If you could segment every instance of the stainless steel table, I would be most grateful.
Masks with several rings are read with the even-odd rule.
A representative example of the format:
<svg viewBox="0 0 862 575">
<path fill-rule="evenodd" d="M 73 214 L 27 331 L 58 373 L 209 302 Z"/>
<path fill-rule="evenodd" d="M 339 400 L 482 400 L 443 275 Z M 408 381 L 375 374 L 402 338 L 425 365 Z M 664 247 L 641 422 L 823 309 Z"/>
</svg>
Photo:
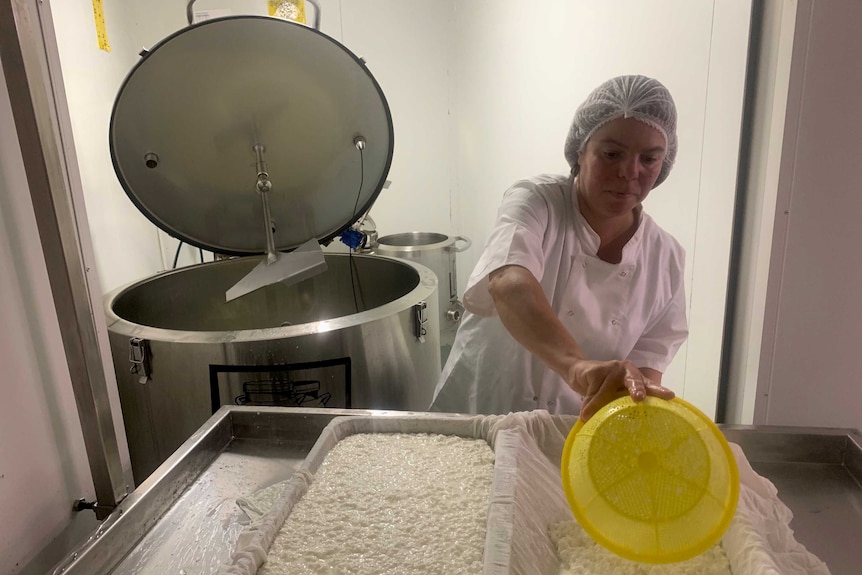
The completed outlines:
<svg viewBox="0 0 862 575">
<path fill-rule="evenodd" d="M 799 428 L 793 427 L 749 427 L 721 426 L 726 438 L 740 445 L 756 472 L 772 481 L 778 490 L 779 499 L 791 509 L 794 515 L 791 525 L 797 540 L 826 563 L 833 575 L 857 575 L 862 572 L 862 436 L 856 430 Z"/>
<path fill-rule="evenodd" d="M 122 502 L 86 543 L 54 571 L 66 575 L 133 575 L 137 574 L 210 575 L 226 562 L 247 519 L 235 504 L 236 499 L 291 476 L 330 419 L 344 415 L 404 416 L 406 412 L 285 408 L 223 407 L 153 474 Z M 728 439 L 741 445 L 754 469 L 777 485 L 780 499 L 795 512 L 792 524 L 798 540 L 827 563 L 834 575 L 857 575 L 860 571 L 862 529 L 862 437 L 858 432 L 844 429 L 827 429 L 721 426 Z"/>
</svg>

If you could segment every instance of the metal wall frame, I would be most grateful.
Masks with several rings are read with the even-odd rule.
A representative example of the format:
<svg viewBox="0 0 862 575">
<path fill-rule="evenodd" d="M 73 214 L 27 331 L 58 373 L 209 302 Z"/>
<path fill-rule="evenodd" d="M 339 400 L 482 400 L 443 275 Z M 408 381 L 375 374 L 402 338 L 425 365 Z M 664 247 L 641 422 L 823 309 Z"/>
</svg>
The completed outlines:
<svg viewBox="0 0 862 575">
<path fill-rule="evenodd" d="M 84 259 L 72 196 L 70 179 L 58 115 L 64 109 L 56 100 L 43 26 L 50 17 L 50 5 L 40 0 L 0 0 L 0 52 L 27 179 L 70 374 L 97 500 L 95 507 L 97 517 L 102 520 L 127 494 L 109 399 L 107 383 L 99 347 Z"/>
<path fill-rule="evenodd" d="M 737 175 L 732 222 L 731 243 L 728 267 L 727 294 L 719 371 L 716 410 L 713 420 L 717 423 L 727 423 L 729 396 L 731 392 L 731 376 L 733 345 L 737 325 L 736 321 L 743 245 L 745 241 L 744 232 L 745 214 L 749 184 L 757 84 L 760 67 L 760 55 L 764 21 L 764 6 L 755 0 L 752 4 L 746 70 Z"/>
</svg>

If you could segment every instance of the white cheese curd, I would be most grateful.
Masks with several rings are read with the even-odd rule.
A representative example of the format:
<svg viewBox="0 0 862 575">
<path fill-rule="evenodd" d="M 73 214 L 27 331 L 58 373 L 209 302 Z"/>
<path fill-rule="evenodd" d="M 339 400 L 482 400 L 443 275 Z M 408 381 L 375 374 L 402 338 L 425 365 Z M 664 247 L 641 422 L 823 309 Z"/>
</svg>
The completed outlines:
<svg viewBox="0 0 862 575">
<path fill-rule="evenodd" d="M 561 562 L 560 575 L 731 575 L 729 562 L 721 545 L 716 545 L 699 555 L 689 560 L 672 564 L 653 565 L 635 562 L 619 557 L 598 544 L 589 536 L 576 521 L 565 521 L 551 525 L 549 530 L 551 538 L 555 545 Z"/>
<path fill-rule="evenodd" d="M 266 561 L 259 571 L 261 575 L 348 574 L 478 574 L 482 572 L 489 494 L 494 471 L 494 453 L 485 441 L 434 434 L 356 434 L 341 440 L 327 455 L 305 495 L 295 506 L 273 542 Z"/>
</svg>

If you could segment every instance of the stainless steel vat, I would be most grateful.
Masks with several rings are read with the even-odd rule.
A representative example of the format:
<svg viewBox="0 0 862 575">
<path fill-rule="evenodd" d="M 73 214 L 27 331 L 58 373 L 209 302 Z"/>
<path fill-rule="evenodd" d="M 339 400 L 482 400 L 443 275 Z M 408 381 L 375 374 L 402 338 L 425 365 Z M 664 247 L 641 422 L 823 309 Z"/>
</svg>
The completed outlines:
<svg viewBox="0 0 862 575">
<path fill-rule="evenodd" d="M 320 253 L 327 264 L 304 269 L 302 256 L 293 259 L 293 271 L 281 265 L 298 252 L 317 254 L 308 244 L 328 244 L 368 212 L 386 181 L 395 148 L 392 116 L 381 88 L 362 59 L 320 31 L 279 18 L 236 16 L 205 21 L 177 31 L 143 53 L 117 92 L 111 119 L 109 144 L 115 172 L 129 198 L 149 220 L 175 238 L 214 253 L 241 256 L 267 254 L 266 283 L 319 273 L 292 285 L 277 282 L 226 303 L 226 293 L 262 260 L 258 257 L 239 258 L 164 273 L 109 294 L 106 302 L 111 345 L 135 479 L 140 483 L 223 404 L 269 406 L 427 410 L 441 366 L 436 273 L 419 263 L 372 256 Z"/>
<path fill-rule="evenodd" d="M 471 240 L 462 236 L 449 236 L 441 233 L 419 232 L 409 232 L 387 235 L 378 239 L 372 251 L 381 255 L 408 259 L 430 268 L 438 277 L 438 290 L 441 361 L 444 364 L 451 350 L 464 308 L 457 293 L 458 287 L 456 268 L 456 254 L 464 251 L 471 246 Z"/>
<path fill-rule="evenodd" d="M 293 285 L 274 284 L 226 304 L 224 292 L 261 260 L 257 258 L 237 258 L 190 267 L 154 276 L 108 294 L 105 300 L 110 342 L 136 484 L 144 480 L 223 404 L 384 409 L 425 411 L 430 404 L 440 367 L 439 333 L 435 275 L 430 269 L 415 263 L 374 256 L 326 254 L 327 272 Z"/>
</svg>

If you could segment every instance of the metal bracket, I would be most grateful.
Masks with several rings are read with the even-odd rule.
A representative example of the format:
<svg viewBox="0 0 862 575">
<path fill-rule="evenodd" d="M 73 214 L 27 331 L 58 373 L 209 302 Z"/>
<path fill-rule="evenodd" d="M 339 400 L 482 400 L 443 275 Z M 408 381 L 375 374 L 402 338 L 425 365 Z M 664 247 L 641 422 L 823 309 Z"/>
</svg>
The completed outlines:
<svg viewBox="0 0 862 575">
<path fill-rule="evenodd" d="M 427 302 L 421 301 L 413 306 L 414 316 L 414 320 L 415 336 L 421 343 L 425 343 L 427 332 L 426 325 L 428 320 L 427 315 Z"/>
<path fill-rule="evenodd" d="M 147 341 L 141 338 L 130 338 L 129 343 L 129 360 L 132 365 L 129 372 L 139 376 L 139 383 L 145 384 L 149 381 L 151 372 L 150 367 L 150 356 Z"/>
<path fill-rule="evenodd" d="M 86 498 L 81 498 L 74 502 L 73 509 L 76 512 L 80 512 L 84 510 L 91 509 L 95 509 L 97 505 L 97 501 L 87 501 Z"/>
</svg>

